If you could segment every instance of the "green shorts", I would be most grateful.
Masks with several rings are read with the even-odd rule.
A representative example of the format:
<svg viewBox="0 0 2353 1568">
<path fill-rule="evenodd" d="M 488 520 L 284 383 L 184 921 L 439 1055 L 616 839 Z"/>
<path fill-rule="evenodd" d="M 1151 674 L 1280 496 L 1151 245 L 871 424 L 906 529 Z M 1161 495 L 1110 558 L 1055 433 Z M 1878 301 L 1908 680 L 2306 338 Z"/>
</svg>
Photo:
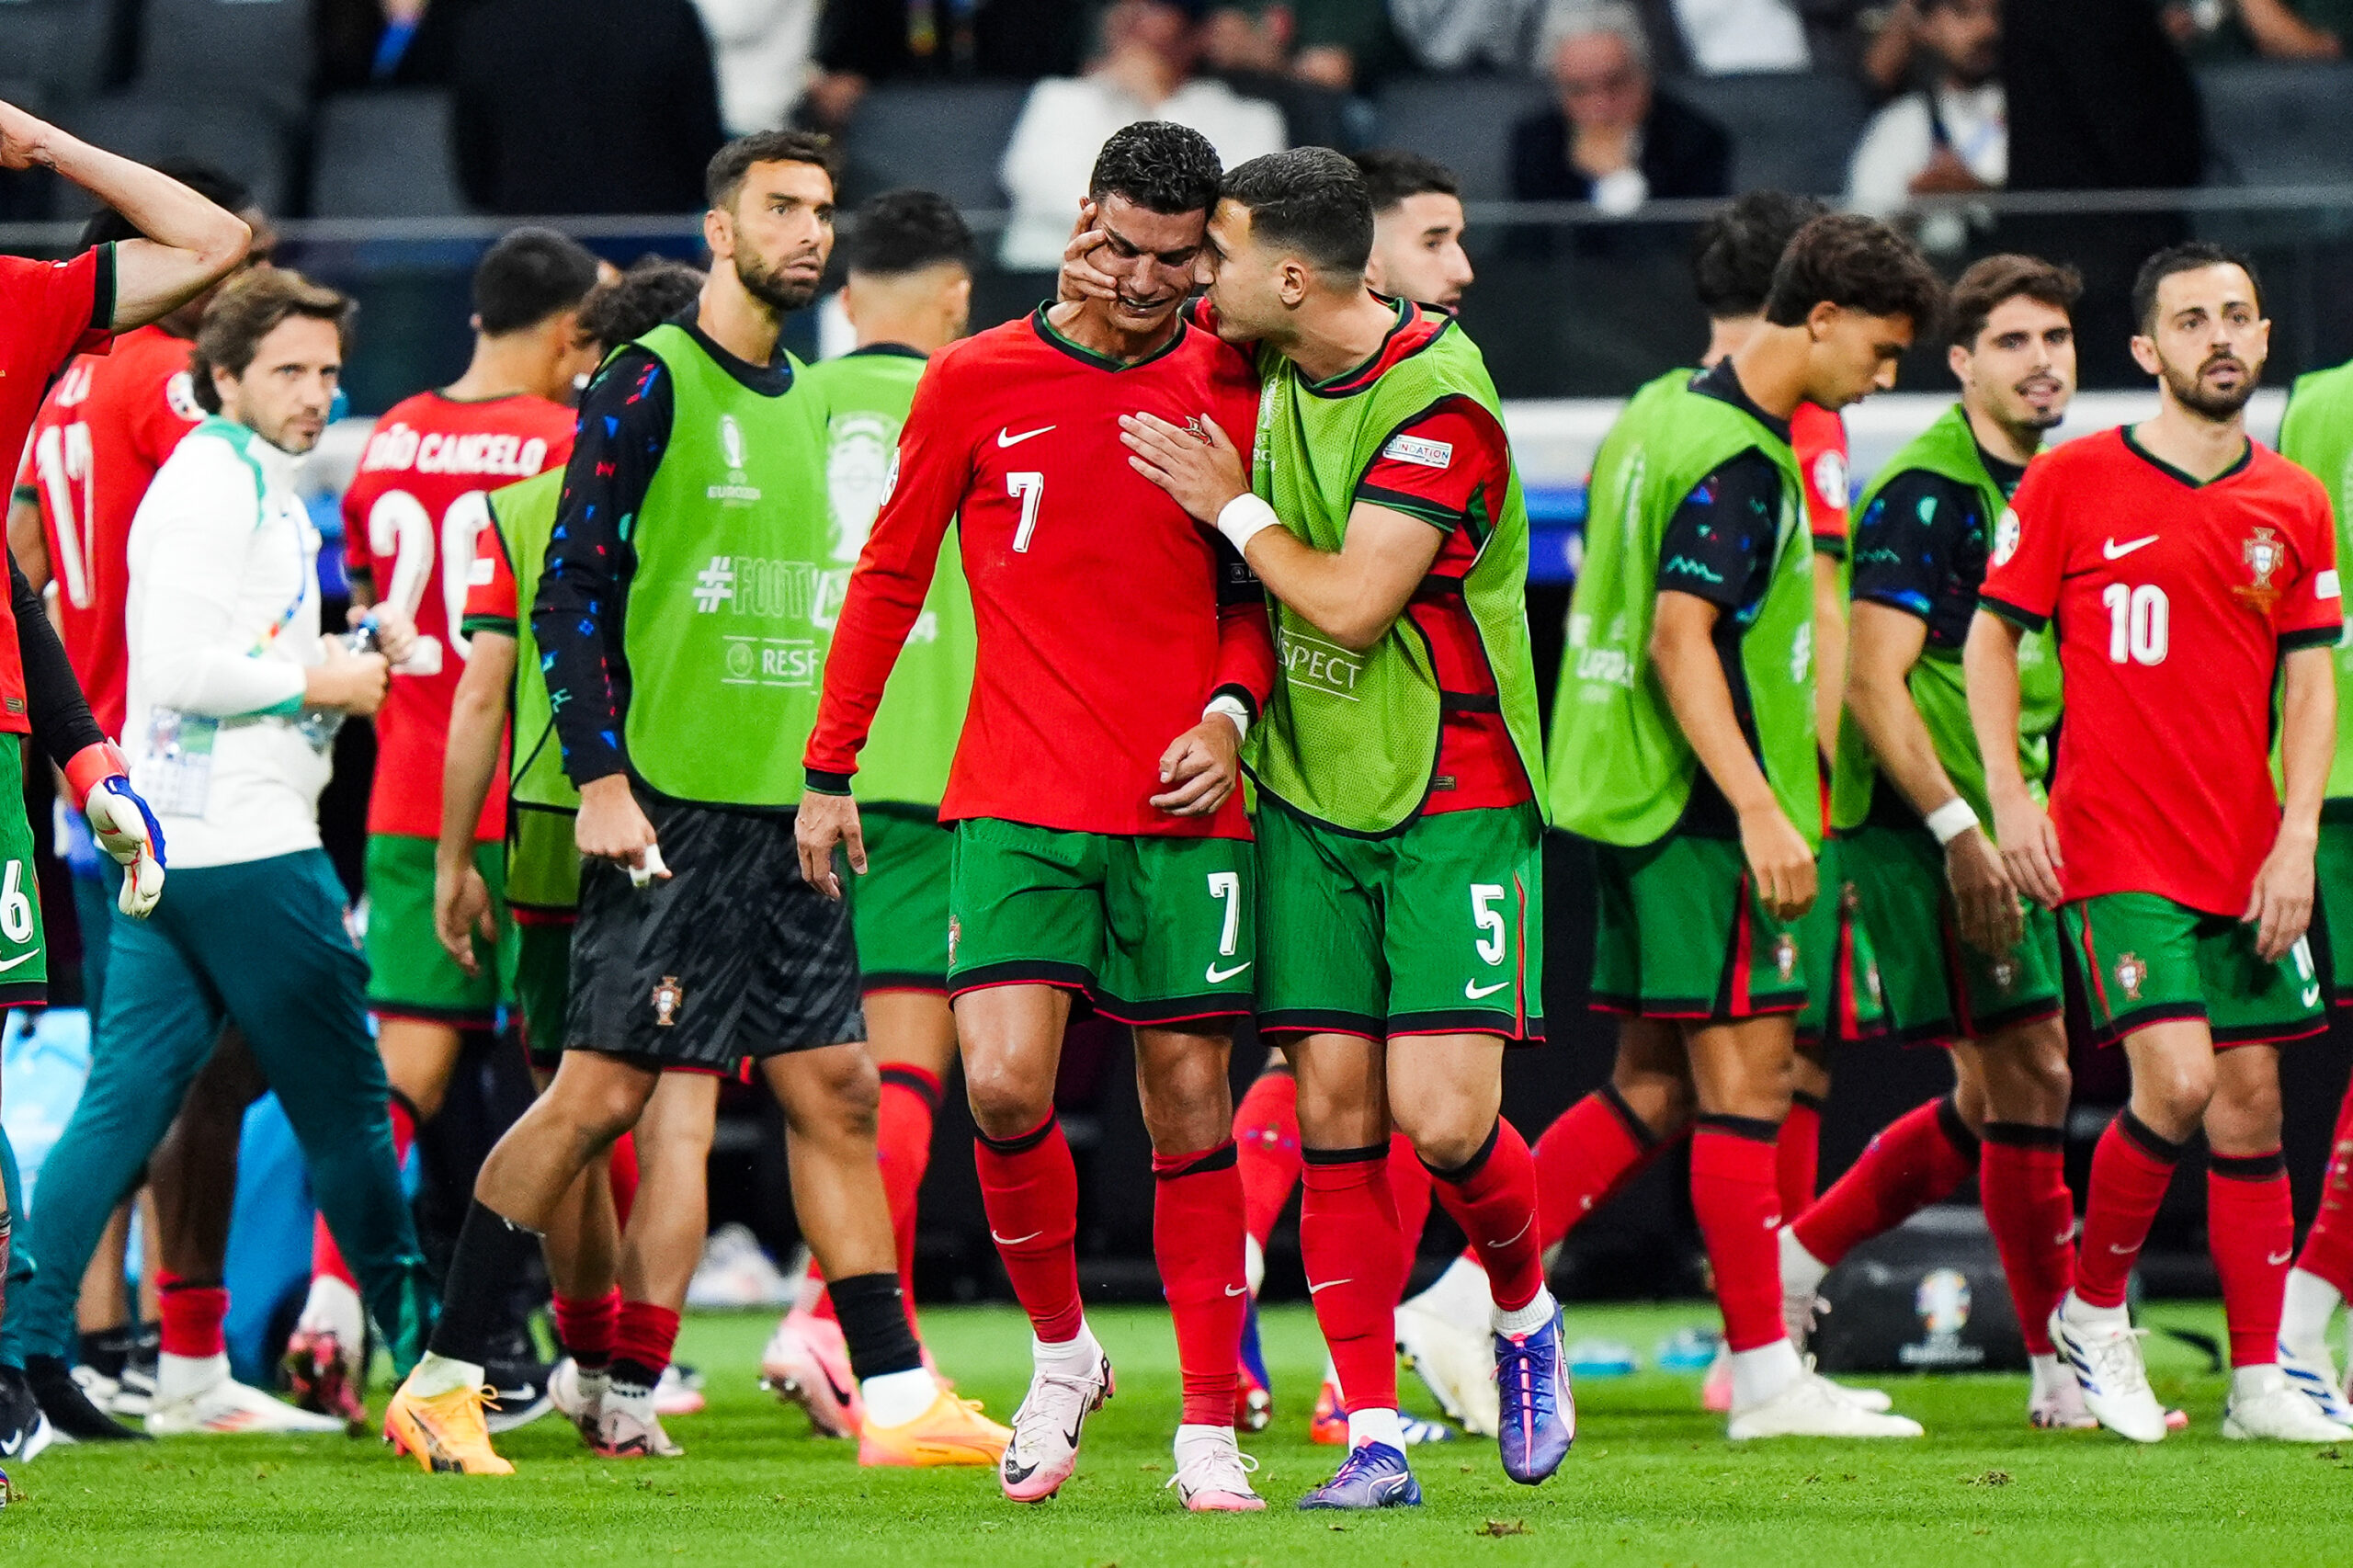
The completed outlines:
<svg viewBox="0 0 2353 1568">
<path fill-rule="evenodd" d="M 1818 866 L 1821 892 L 1813 908 L 1798 923 L 1798 938 L 1807 985 L 1807 1001 L 1796 1022 L 1799 1039 L 1815 1044 L 1852 1043 L 1880 1037 L 1888 1031 L 1887 1013 L 1873 942 L 1859 914 L 1859 894 L 1853 878 L 1842 868 L 1839 840 L 1830 839 L 1823 845 Z"/>
<path fill-rule="evenodd" d="M 2338 1006 L 2353 1006 L 2353 802 L 2325 801 L 2315 850 L 2316 894 L 2320 918 L 2314 924 L 2324 936 L 2331 999 Z M 2334 812 L 2347 811 L 2347 816 L 2332 821 Z"/>
<path fill-rule="evenodd" d="M 956 836 L 953 830 L 911 810 L 869 807 L 861 814 L 869 867 L 864 876 L 849 878 L 852 924 L 865 993 L 894 991 L 946 992 L 948 969 L 949 892 Z"/>
<path fill-rule="evenodd" d="M 509 811 L 508 836 L 506 847 L 506 898 L 510 907 L 569 920 L 577 913 L 580 891 L 580 859 L 574 837 L 574 812 L 513 802 Z"/>
<path fill-rule="evenodd" d="M 1597 844 L 1597 916 L 1591 999 L 1596 1006 L 1627 1015 L 1702 1023 L 1733 1021 L 1759 1016 L 1799 1013 L 1806 1002 L 1807 987 L 1799 925 L 1776 921 L 1754 893 L 1738 841 L 1673 834 L 1638 848 Z"/>
<path fill-rule="evenodd" d="M 2084 965 L 2092 1028 L 2098 1043 L 2111 1043 L 2143 1027 L 2168 1019 L 2204 1019 L 2216 1047 L 2288 1040 L 2319 1033 L 2326 1027 L 2321 988 L 2307 941 L 2301 938 L 2288 956 L 2268 964 L 2255 955 L 2253 929 L 2234 917 L 2200 912 L 2156 894 L 2119 892 L 2063 905 L 2060 913 L 2067 938 Z"/>
<path fill-rule="evenodd" d="M 1858 893 L 1863 923 L 1872 936 L 1880 983 L 1893 1030 L 1906 1044 L 1984 1039 L 2008 1028 L 2057 1016 L 2063 1008 L 2056 921 L 2046 910 L 2029 905 L 2023 937 L 2017 948 L 1998 962 L 1961 940 L 1946 877 L 1944 853 L 1926 828 L 1861 826 L 1839 840 L 1843 871 Z"/>
<path fill-rule="evenodd" d="M 947 984 L 951 995 L 1001 984 L 1039 983 L 1079 991 L 1105 1016 L 1135 1026 L 1243 1016 L 1250 1012 L 1256 950 L 1256 856 L 1248 839 L 1071 833 L 997 819 L 974 818 L 955 823 L 947 926 Z"/>
<path fill-rule="evenodd" d="M 528 1056 L 533 1065 L 552 1072 L 562 1060 L 570 988 L 570 952 L 574 921 L 562 916 L 516 920 L 512 993 Z"/>
<path fill-rule="evenodd" d="M 36 842 L 24 803 L 23 738 L 12 735 L 0 740 L 0 1007 L 40 1004 L 46 999 L 47 953 L 40 890 L 36 874 Z"/>
<path fill-rule="evenodd" d="M 381 834 L 369 836 L 364 862 L 369 910 L 365 950 L 369 971 L 368 1002 L 375 1016 L 487 1028 L 494 1025 L 504 990 L 502 981 L 511 966 L 512 927 L 504 901 L 504 854 L 495 843 L 475 846 L 475 862 L 491 892 L 501 935 L 495 945 L 474 940 L 482 974 L 469 978 L 442 948 L 434 930 L 435 841 L 422 836 Z"/>
<path fill-rule="evenodd" d="M 1256 822 L 1260 864 L 1260 928 L 1267 933 L 1256 993 L 1261 1032 L 1331 1031 L 1380 1039 L 1415 1034 L 1482 1033 L 1529 1042 L 1542 1040 L 1541 962 L 1543 946 L 1541 823 L 1533 806 L 1425 814 L 1401 832 L 1373 839 L 1321 827 L 1262 798 Z"/>
</svg>

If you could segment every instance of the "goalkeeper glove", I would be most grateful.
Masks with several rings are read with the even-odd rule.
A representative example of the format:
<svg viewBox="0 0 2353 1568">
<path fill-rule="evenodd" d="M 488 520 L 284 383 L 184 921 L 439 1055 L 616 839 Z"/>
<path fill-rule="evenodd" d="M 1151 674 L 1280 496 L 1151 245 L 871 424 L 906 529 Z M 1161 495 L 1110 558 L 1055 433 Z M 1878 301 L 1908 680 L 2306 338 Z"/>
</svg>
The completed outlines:
<svg viewBox="0 0 2353 1568">
<path fill-rule="evenodd" d="M 165 842 L 160 824 L 146 802 L 131 788 L 127 759 L 116 744 L 106 742 L 87 746 L 67 762 L 64 770 L 70 788 L 88 821 L 97 845 L 125 869 L 118 901 L 119 909 L 133 918 L 146 918 L 160 899 L 165 881 Z"/>
</svg>

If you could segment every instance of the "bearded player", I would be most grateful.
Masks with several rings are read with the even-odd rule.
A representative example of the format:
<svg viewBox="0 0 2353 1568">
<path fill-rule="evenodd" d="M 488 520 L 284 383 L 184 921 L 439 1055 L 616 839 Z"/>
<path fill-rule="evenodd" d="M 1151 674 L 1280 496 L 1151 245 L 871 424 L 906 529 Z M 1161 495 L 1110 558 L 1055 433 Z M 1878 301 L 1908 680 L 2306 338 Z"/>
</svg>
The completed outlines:
<svg viewBox="0 0 2353 1568">
<path fill-rule="evenodd" d="M 877 1135 L 904 1300 L 911 1316 L 917 1199 L 930 1155 L 934 1116 L 958 1043 L 947 987 L 949 877 L 955 833 L 938 817 L 972 686 L 975 635 L 971 600 L 956 553 L 944 551 L 906 647 L 896 663 L 860 764 L 868 868 L 851 903 L 870 1044 L 882 1081 Z M 855 349 L 808 371 L 829 403 L 827 485 L 834 530 L 827 614 L 837 610 L 850 573 L 871 530 L 898 438 L 928 358 L 965 334 L 970 307 L 972 234 L 949 201 L 929 190 L 889 191 L 860 206 L 843 246 L 848 267 L 841 301 L 858 338 Z M 838 1324 L 813 1261 L 795 1306 L 779 1323 L 761 1356 L 761 1378 L 780 1397 L 802 1404 L 820 1434 L 852 1437 L 862 1420 Z"/>
<path fill-rule="evenodd" d="M 404 1162 L 418 1124 L 437 1116 L 466 1033 L 491 1029 L 501 997 L 497 972 L 466 973 L 443 951 L 433 932 L 434 858 L 450 706 L 470 651 L 460 620 L 489 491 L 563 465 L 572 447 L 574 382 L 597 366 L 597 345 L 581 337 L 577 310 L 599 276 L 597 259 L 576 242 L 549 230 L 522 228 L 506 234 L 485 253 L 472 278 L 474 347 L 468 368 L 453 383 L 404 399 L 376 422 L 342 505 L 353 603 L 384 602 L 408 614 L 417 629 L 416 652 L 393 670 L 390 691 L 375 721 L 378 748 L 366 849 L 368 995 L 391 1087 L 396 1153 Z M 358 1291 L 322 1216 L 313 1225 L 312 1285 L 284 1361 L 297 1403 L 326 1414 L 364 1421 L 364 1319 Z M 476 822 L 476 858 L 487 879 L 500 872 L 505 800 L 494 791 Z M 534 1397 L 500 1401 L 506 1419 L 540 1403 Z"/>
<path fill-rule="evenodd" d="M 2032 467 L 2000 527 L 1965 653 L 1968 694 L 2001 852 L 2019 892 L 2056 912 L 2082 965 L 2096 1038 L 2122 1044 L 2131 1067 L 2131 1099 L 2101 1137 L 2092 1163 L 2074 1286 L 2050 1315 L 2051 1334 L 2101 1425 L 2144 1444 L 2167 1434 L 2124 1302 L 2130 1273 L 2180 1158 L 2201 1129 L 2208 1142 L 2209 1240 L 2222 1284 L 2233 1368 L 2223 1436 L 2322 1443 L 2353 1436 L 2291 1385 L 2278 1361 L 2281 1303 L 2294 1226 L 2281 1150 L 2278 1045 L 2325 1028 L 2320 986 L 2307 945 L 2318 821 L 2335 742 L 2336 696 L 2329 649 L 2343 633 L 2334 524 L 2319 482 L 2245 435 L 2245 411 L 2268 356 L 2268 328 L 2251 267 L 2220 246 L 2194 242 L 2156 253 L 2136 278 L 2134 359 L 2159 382 L 2154 418 L 2067 444 Z M 2016 763 L 2021 727 L 2020 638 L 2055 622 L 2067 710 L 2047 811 Z M 2275 789 L 2269 766 L 2275 695 L 2282 782 Z"/>
<path fill-rule="evenodd" d="M 1118 298 L 1054 304 L 944 351 L 925 374 L 900 439 L 896 476 L 850 585 L 833 643 L 799 825 L 803 875 L 837 897 L 836 846 L 858 873 L 869 867 L 851 778 L 892 665 L 920 615 L 945 531 L 953 517 L 980 637 L 972 704 L 939 812 L 954 830 L 947 979 L 978 1137 L 974 1159 L 998 1252 L 1033 1326 L 1033 1377 L 1001 1465 L 1005 1494 L 1022 1503 L 1048 1498 L 1073 1474 L 1084 1421 L 1113 1391 L 1111 1367 L 1084 1318 L 1074 1256 L 1077 1178 L 1051 1099 L 1063 1027 L 1080 1001 L 1135 1028 L 1140 1095 L 1154 1150 L 1154 1252 L 1175 1323 L 1184 1390 L 1173 1483 L 1190 1511 L 1260 1509 L 1234 1440 L 1235 1369 L 1245 1301 L 1243 1207 L 1226 1074 L 1233 1018 L 1248 1014 L 1256 953 L 1255 864 L 1237 783 L 1237 748 L 1273 684 L 1272 651 L 1262 601 L 1246 570 L 1129 465 L 1115 420 L 1124 409 L 1246 422 L 1256 391 L 1248 360 L 1183 319 L 1222 171 L 1213 147 L 1190 129 L 1145 121 L 1106 141 L 1089 186 Z"/>
<path fill-rule="evenodd" d="M 1412 1506 L 1421 1500 L 1399 1430 L 1392 1324 L 1404 1258 L 1385 1171 L 1393 1121 L 1437 1179 L 1436 1197 L 1490 1261 L 1506 1473 L 1533 1484 L 1558 1468 L 1574 1436 L 1556 1306 L 1541 1278 L 1533 1165 L 1526 1144 L 1499 1113 L 1505 1044 L 1540 1040 L 1541 900 L 1536 704 L 1525 612 L 1527 520 L 1493 388 L 1478 351 L 1449 317 L 1373 294 L 1363 279 L 1375 224 L 1363 176 L 1339 153 L 1306 149 L 1254 159 L 1228 175 L 1211 233 L 1217 269 L 1207 312 L 1228 341 L 1254 343 L 1264 380 L 1252 468 L 1211 413 L 1195 433 L 1146 412 L 1121 420 L 1138 467 L 1240 550 L 1273 595 L 1285 669 L 1253 756 L 1262 878 L 1259 1028 L 1279 1038 L 1297 1074 L 1306 1173 L 1301 1233 L 1311 1293 L 1348 1404 L 1349 1453 L 1333 1479 L 1301 1500 L 1302 1508 Z"/>
<path fill-rule="evenodd" d="M 1983 824 L 1989 810 L 1962 679 L 1961 651 L 1998 523 L 2044 437 L 2063 416 L 2075 385 L 2072 308 L 2081 288 L 2074 270 L 2025 256 L 1995 256 L 1974 263 L 1956 282 L 1949 303 L 1948 359 L 1962 398 L 1890 460 L 1862 498 L 1851 566 L 1853 620 L 1833 800 L 1833 828 L 1876 953 L 1891 1025 L 1902 1042 L 1949 1046 L 1956 1087 L 1885 1128 L 1834 1187 L 1779 1232 L 1784 1312 L 1793 1342 L 1804 1346 L 1820 1282 L 1848 1251 L 1976 1177 L 2031 1360 L 2029 1419 L 2038 1428 L 2095 1426 L 2049 1337 L 2047 1317 L 2072 1281 L 2074 1205 L 2064 1176 L 2063 1126 L 2071 1091 L 2056 926 L 2046 909 L 2024 907 Z M 2023 776 L 2040 791 L 2060 710 L 2059 667 L 2045 633 L 2021 644 Z"/>
</svg>

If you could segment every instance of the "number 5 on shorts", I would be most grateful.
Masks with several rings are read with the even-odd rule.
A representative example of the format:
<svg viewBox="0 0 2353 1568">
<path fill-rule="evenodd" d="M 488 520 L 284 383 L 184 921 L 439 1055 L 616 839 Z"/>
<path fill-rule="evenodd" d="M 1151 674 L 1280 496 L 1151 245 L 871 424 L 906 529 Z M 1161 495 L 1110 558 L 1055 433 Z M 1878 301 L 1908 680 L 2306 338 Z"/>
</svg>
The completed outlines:
<svg viewBox="0 0 2353 1568">
<path fill-rule="evenodd" d="M 1495 906 L 1506 896 L 1506 888 L 1497 884 L 1472 884 L 1470 893 L 1474 926 L 1485 934 L 1473 940 L 1476 950 L 1483 964 L 1492 967 L 1502 963 L 1506 955 L 1507 927 L 1503 911 Z"/>
</svg>

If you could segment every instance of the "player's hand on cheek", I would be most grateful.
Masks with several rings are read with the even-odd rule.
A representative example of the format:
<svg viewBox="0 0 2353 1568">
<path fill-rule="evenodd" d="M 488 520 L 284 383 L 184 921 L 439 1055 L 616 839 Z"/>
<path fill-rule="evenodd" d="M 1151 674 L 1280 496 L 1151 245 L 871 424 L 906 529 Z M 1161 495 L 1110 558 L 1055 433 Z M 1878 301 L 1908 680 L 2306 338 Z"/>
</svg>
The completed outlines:
<svg viewBox="0 0 2353 1568">
<path fill-rule="evenodd" d="M 608 859 L 638 872 L 649 868 L 649 855 L 657 846 L 654 828 L 636 801 L 624 775 L 614 774 L 592 781 L 581 790 L 582 806 L 575 819 L 575 845 L 585 858 Z M 654 874 L 665 878 L 670 874 L 655 861 Z"/>
<path fill-rule="evenodd" d="M 2307 929 L 2313 902 L 2313 861 L 2311 842 L 2292 843 L 2284 837 L 2276 843 L 2257 873 L 2244 922 L 2256 927 L 2256 956 L 2267 964 L 2286 957 Z"/>
<path fill-rule="evenodd" d="M 2008 873 L 2018 891 L 2046 909 L 2055 909 L 2064 897 L 2060 874 L 2063 863 L 2055 829 L 2043 807 L 2022 791 L 2009 797 L 1996 797 L 1993 801 L 1996 841 Z"/>
<path fill-rule="evenodd" d="M 835 849 L 843 850 L 854 873 L 863 875 L 868 868 L 860 818 L 853 797 L 805 791 L 796 813 L 795 838 L 803 880 L 829 899 L 841 900 L 844 892 L 835 865 Z"/>
<path fill-rule="evenodd" d="M 1786 921 L 1800 917 L 1812 906 L 1817 892 L 1817 870 L 1813 850 L 1777 806 L 1741 813 L 1740 831 L 1743 852 L 1750 867 L 1759 898 L 1775 919 Z"/>
<path fill-rule="evenodd" d="M 1998 851 L 1980 829 L 1971 828 L 1954 836 L 1946 852 L 1947 872 L 1955 900 L 1958 920 L 1964 939 L 1989 957 L 2003 958 L 2012 951 L 2023 937 L 2023 914 L 2014 884 Z"/>
<path fill-rule="evenodd" d="M 1233 723 L 1222 715 L 1212 715 L 1172 742 L 1160 761 L 1160 780 L 1170 788 L 1149 801 L 1156 809 L 1182 817 L 1214 813 L 1231 795 L 1238 779 L 1239 738 Z"/>
<path fill-rule="evenodd" d="M 1066 245 L 1058 282 L 1057 300 L 1076 303 L 1088 300 L 1111 301 L 1117 296 L 1117 281 L 1093 263 L 1094 253 L 1105 244 L 1108 236 L 1097 226 L 1097 210 L 1091 199 L 1083 199 L 1071 238 Z"/>
<path fill-rule="evenodd" d="M 1242 455 L 1227 434 L 1205 413 L 1199 418 L 1198 430 L 1183 428 L 1145 412 L 1120 417 L 1121 439 L 1131 451 L 1130 464 L 1165 491 L 1194 518 L 1213 526 L 1225 505 L 1250 490 Z"/>
</svg>

